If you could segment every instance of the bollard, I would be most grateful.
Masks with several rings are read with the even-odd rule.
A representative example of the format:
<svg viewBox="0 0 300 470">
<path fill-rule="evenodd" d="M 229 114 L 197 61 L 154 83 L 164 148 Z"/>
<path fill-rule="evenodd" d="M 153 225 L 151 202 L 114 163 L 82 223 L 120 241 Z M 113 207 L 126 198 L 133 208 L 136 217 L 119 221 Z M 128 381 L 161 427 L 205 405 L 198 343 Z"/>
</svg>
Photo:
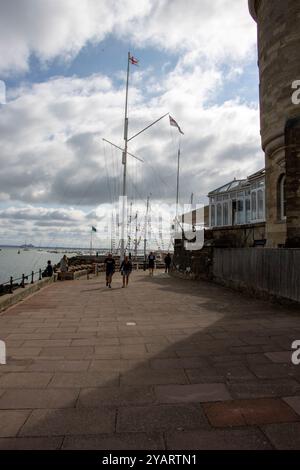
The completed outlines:
<svg viewBox="0 0 300 470">
<path fill-rule="evenodd" d="M 25 288 L 25 276 L 26 275 L 22 274 L 22 278 L 21 287 L 24 288 Z"/>
<path fill-rule="evenodd" d="M 11 275 L 10 280 L 10 284 L 9 293 L 12 294 L 13 292 L 13 278 Z"/>
<path fill-rule="evenodd" d="M 39 269 L 39 280 L 43 279 L 42 278 L 42 271 L 43 270 Z"/>
<path fill-rule="evenodd" d="M 34 271 L 32 271 L 31 276 L 31 284 L 35 283 L 34 282 Z"/>
</svg>

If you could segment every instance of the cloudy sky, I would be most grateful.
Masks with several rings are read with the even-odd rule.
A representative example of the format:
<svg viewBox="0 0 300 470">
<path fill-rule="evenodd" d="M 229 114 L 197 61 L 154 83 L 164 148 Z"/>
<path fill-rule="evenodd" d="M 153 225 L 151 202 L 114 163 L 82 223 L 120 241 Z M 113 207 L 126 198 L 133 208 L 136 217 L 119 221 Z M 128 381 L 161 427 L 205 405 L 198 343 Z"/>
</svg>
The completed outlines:
<svg viewBox="0 0 300 470">
<path fill-rule="evenodd" d="M 258 78 L 256 51 L 256 27 L 248 12 L 246 0 L 0 0 L 0 78 L 6 84 L 6 104 L 0 105 L 0 244 L 29 242 L 39 245 L 88 246 L 91 225 L 98 226 L 97 243 L 105 245 L 107 217 L 121 192 L 121 153 L 102 141 L 103 137 L 122 146 L 127 54 L 129 50 L 139 61 L 139 67 L 131 66 L 129 101 L 129 134 L 132 135 L 168 111 L 182 127 L 180 197 L 181 204 L 188 203 L 193 191 L 195 203 L 206 203 L 207 192 L 235 178 L 242 178 L 265 166 L 260 146 L 258 102 Z M 143 164 L 129 157 L 128 168 L 128 193 L 133 215 L 137 209 L 141 225 L 147 197 L 151 192 L 151 210 L 174 203 L 176 195 L 176 170 L 179 135 L 166 118 L 130 143 L 129 151 L 143 159 Z"/>
</svg>

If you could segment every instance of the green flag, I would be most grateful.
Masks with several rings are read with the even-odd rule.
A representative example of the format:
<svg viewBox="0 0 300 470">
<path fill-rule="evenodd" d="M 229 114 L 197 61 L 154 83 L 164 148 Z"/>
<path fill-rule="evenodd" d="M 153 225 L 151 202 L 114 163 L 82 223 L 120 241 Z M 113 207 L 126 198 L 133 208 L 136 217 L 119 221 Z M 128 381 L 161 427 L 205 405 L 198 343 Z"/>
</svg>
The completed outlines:
<svg viewBox="0 0 300 470">
<path fill-rule="evenodd" d="M 97 232 L 97 230 L 93 225 L 92 228 L 92 232 Z"/>
</svg>

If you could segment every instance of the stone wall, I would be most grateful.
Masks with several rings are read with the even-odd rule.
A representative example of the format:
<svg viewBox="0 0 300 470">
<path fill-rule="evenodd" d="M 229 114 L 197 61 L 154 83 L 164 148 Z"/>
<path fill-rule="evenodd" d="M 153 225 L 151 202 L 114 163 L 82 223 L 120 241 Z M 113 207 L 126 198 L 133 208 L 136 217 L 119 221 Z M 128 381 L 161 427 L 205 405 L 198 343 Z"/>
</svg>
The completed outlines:
<svg viewBox="0 0 300 470">
<path fill-rule="evenodd" d="M 175 240 L 173 263 L 174 267 L 174 272 L 178 272 L 188 278 L 201 279 L 212 279 L 212 267 L 213 251 L 215 247 L 230 248 L 241 248 L 252 247 L 259 244 L 263 245 L 265 241 L 265 223 L 253 224 L 240 226 L 217 228 L 205 230 L 204 243 L 203 249 L 195 251 L 186 250 L 184 246 L 184 240 Z"/>
<path fill-rule="evenodd" d="M 265 227 L 265 223 L 258 223 L 256 224 L 252 224 L 236 226 L 224 227 L 216 228 L 205 231 L 205 239 L 206 243 L 211 242 L 212 246 L 225 247 L 239 248 L 246 247 L 252 247 L 259 244 L 263 245 L 266 238 Z"/>
<path fill-rule="evenodd" d="M 293 82 L 300 79 L 300 64 L 299 60 L 300 38 L 300 0 L 249 0 L 249 9 L 258 26 L 258 61 L 260 77 L 260 112 L 262 147 L 265 153 L 266 181 L 266 236 L 269 248 L 285 244 L 288 237 L 290 246 L 295 236 L 287 234 L 287 225 L 280 217 L 278 209 L 278 185 L 281 177 L 286 171 L 287 162 L 291 155 L 285 134 L 286 124 L 289 120 L 300 116 L 300 106 L 292 103 Z M 299 195 L 300 179 L 297 187 L 295 178 L 291 172 L 287 170 L 286 179 L 287 192 L 291 195 L 287 199 L 288 229 L 290 233 L 295 233 L 298 214 L 295 218 L 295 200 Z"/>
<path fill-rule="evenodd" d="M 296 120 L 289 121 L 286 127 L 286 177 L 288 182 L 287 187 L 287 247 L 300 247 L 300 119 L 294 119 Z"/>
</svg>

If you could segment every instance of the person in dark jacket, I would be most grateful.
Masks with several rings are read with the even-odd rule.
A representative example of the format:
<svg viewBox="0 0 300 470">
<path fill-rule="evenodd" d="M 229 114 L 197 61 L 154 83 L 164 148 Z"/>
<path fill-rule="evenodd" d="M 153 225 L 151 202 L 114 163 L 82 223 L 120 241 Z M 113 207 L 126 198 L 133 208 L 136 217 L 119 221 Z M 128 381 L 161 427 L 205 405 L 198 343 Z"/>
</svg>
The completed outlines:
<svg viewBox="0 0 300 470">
<path fill-rule="evenodd" d="M 165 265 L 165 273 L 169 273 L 172 260 L 170 253 L 168 253 L 164 259 Z"/>
<path fill-rule="evenodd" d="M 45 270 L 43 273 L 43 277 L 52 277 L 53 273 L 53 268 L 51 262 L 51 260 L 48 260 L 46 269 Z"/>
<path fill-rule="evenodd" d="M 132 265 L 131 261 L 128 256 L 125 256 L 125 257 L 121 264 L 120 270 L 123 277 L 123 283 L 122 288 L 123 288 L 128 286 L 129 278 L 130 275 L 132 270 Z"/>
<path fill-rule="evenodd" d="M 154 252 L 150 252 L 149 257 L 148 255 L 148 259 L 149 275 L 152 276 L 153 276 L 154 269 L 155 265 L 155 260 L 156 258 L 154 254 L 152 253 Z"/>
<path fill-rule="evenodd" d="M 111 288 L 112 277 L 115 271 L 115 261 L 113 258 L 111 253 L 110 253 L 104 262 L 106 269 L 106 286 L 110 288 Z"/>
</svg>

